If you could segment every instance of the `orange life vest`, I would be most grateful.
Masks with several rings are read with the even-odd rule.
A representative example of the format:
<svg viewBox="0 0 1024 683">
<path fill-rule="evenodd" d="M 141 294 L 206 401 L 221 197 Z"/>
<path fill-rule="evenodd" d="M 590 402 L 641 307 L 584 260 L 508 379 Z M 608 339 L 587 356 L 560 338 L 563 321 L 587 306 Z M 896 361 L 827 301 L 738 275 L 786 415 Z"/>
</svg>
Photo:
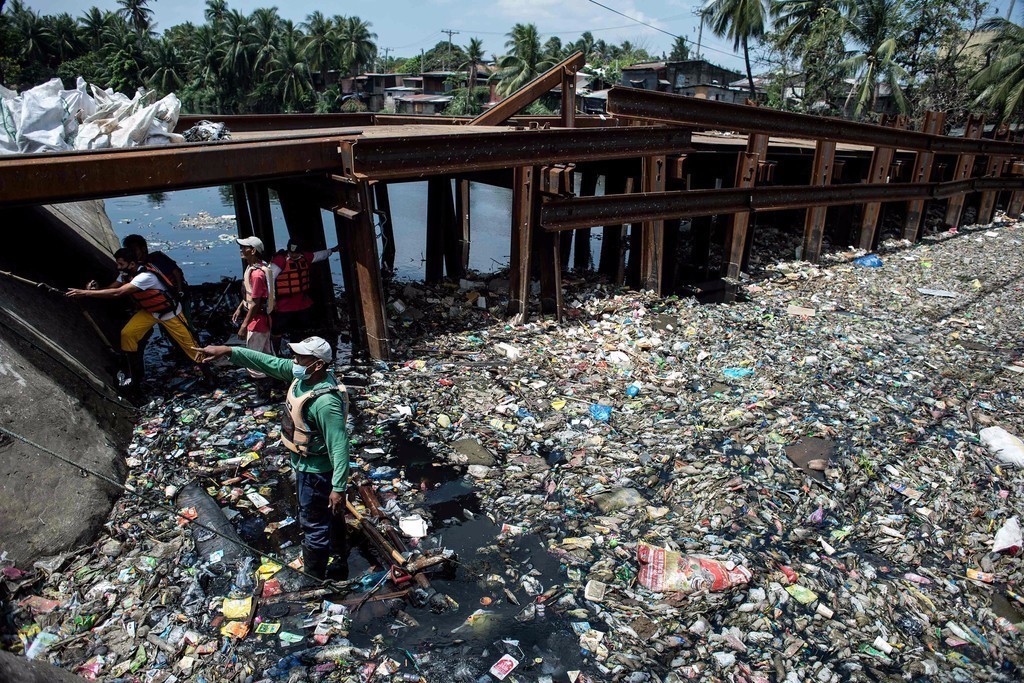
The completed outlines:
<svg viewBox="0 0 1024 683">
<path fill-rule="evenodd" d="M 293 452 L 301 456 L 308 455 L 309 444 L 313 436 L 320 432 L 306 421 L 304 413 L 307 405 L 321 396 L 331 393 L 336 393 L 342 398 L 346 421 L 348 413 L 348 396 L 346 387 L 340 382 L 331 387 L 323 387 L 294 396 L 294 391 L 299 380 L 294 380 L 286 392 L 285 409 L 282 418 L 281 440 L 284 446 Z"/>
<path fill-rule="evenodd" d="M 177 312 L 178 303 L 173 294 L 174 286 L 168 278 L 160 271 L 154 267 L 142 264 L 139 268 L 138 273 L 147 272 L 153 274 L 166 289 L 157 288 L 133 291 L 129 294 L 140 308 L 156 316 Z"/>
<path fill-rule="evenodd" d="M 311 276 L 310 265 L 304 256 L 300 255 L 296 259 L 285 258 L 284 266 L 275 279 L 276 293 L 278 298 L 300 295 L 310 290 Z"/>
</svg>

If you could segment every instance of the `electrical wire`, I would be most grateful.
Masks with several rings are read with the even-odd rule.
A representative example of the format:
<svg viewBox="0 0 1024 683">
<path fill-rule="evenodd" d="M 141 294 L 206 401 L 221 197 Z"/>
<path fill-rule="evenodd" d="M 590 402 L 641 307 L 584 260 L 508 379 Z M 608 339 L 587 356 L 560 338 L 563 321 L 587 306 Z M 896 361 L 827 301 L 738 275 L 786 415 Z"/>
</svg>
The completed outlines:
<svg viewBox="0 0 1024 683">
<path fill-rule="evenodd" d="M 594 0 L 586 0 L 589 2 L 600 7 L 632 21 L 675 38 L 677 39 L 681 37 L 677 35 L 648 23 L 625 14 L 608 6 Z"/>
<path fill-rule="evenodd" d="M 214 534 L 233 544 L 246 550 L 258 557 L 266 557 L 283 567 L 289 566 L 289 569 L 322 585 L 330 584 L 336 586 L 339 590 L 355 585 L 358 581 L 340 582 L 333 582 L 316 577 L 302 570 L 290 567 L 287 561 L 271 553 L 257 549 L 237 539 L 231 537 L 211 527 L 189 518 L 170 505 L 151 499 L 131 486 L 117 481 L 105 475 L 57 453 L 1 425 L 0 432 L 53 457 L 62 462 L 76 468 L 81 472 L 95 477 L 136 498 L 156 508 L 169 512 L 177 517 L 185 520 L 189 524 Z"/>
</svg>

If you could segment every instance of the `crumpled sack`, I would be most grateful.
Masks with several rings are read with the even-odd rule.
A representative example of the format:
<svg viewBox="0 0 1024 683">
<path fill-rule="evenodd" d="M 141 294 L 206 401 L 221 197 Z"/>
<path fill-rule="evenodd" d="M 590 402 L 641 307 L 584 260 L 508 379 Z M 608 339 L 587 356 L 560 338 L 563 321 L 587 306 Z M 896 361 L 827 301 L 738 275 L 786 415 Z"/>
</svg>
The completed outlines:
<svg viewBox="0 0 1024 683">
<path fill-rule="evenodd" d="M 751 571 L 732 562 L 724 562 L 704 556 L 688 556 L 663 548 L 640 542 L 637 549 L 637 556 L 641 567 L 638 579 L 641 585 L 655 592 L 679 592 L 688 594 L 700 591 L 719 592 L 748 583 L 752 577 Z"/>
<path fill-rule="evenodd" d="M 1024 537 L 1020 526 L 1017 517 L 1013 516 L 1007 520 L 995 534 L 992 552 L 998 553 L 1003 552 L 1016 556 L 1024 545 Z"/>
<path fill-rule="evenodd" d="M 979 435 L 982 442 L 997 459 L 1004 463 L 1015 465 L 1019 467 L 1024 467 L 1024 442 L 1000 427 L 994 426 L 980 430 Z"/>
</svg>

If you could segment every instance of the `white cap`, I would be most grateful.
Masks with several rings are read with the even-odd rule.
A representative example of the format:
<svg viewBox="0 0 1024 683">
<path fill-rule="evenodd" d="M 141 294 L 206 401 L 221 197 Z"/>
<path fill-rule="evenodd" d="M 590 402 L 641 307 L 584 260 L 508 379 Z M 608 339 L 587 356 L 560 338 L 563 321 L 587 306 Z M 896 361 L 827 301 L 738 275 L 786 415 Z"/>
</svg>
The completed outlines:
<svg viewBox="0 0 1024 683">
<path fill-rule="evenodd" d="M 260 254 L 264 254 L 264 245 L 261 239 L 254 236 L 250 236 L 245 238 L 239 239 L 236 238 L 236 242 L 241 246 L 252 247 L 256 249 Z"/>
<path fill-rule="evenodd" d="M 328 363 L 332 361 L 332 351 L 329 345 L 323 338 L 316 336 L 311 336 L 297 343 L 289 343 L 288 345 L 295 355 L 304 355 L 313 356 Z"/>
</svg>

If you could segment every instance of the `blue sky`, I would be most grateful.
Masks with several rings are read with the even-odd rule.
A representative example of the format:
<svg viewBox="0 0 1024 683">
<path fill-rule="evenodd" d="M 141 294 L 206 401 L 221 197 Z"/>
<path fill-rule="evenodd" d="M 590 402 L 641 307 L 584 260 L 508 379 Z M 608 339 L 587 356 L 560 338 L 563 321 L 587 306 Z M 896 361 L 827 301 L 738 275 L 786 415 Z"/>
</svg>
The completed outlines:
<svg viewBox="0 0 1024 683">
<path fill-rule="evenodd" d="M 656 55 L 670 50 L 674 38 L 664 33 L 632 22 L 586 0 L 495 0 L 471 3 L 457 0 L 385 0 L 373 3 L 317 2 L 313 0 L 292 0 L 286 3 L 263 0 L 229 0 L 229 8 L 249 13 L 257 7 L 276 6 L 283 17 L 300 22 L 312 11 L 319 10 L 325 14 L 357 15 L 372 23 L 379 48 L 391 48 L 391 56 L 413 56 L 447 38 L 442 29 L 459 31 L 451 40 L 463 45 L 472 37 L 482 38 L 486 53 L 502 54 L 507 31 L 517 22 L 533 22 L 545 38 L 554 34 L 566 41 L 577 39 L 583 31 L 589 30 L 597 37 L 616 44 L 626 39 Z M 602 4 L 675 35 L 684 35 L 695 43 L 698 37 L 697 21 L 692 12 L 702 4 L 694 0 L 601 0 Z M 204 4 L 197 0 L 187 3 L 153 0 L 150 5 L 154 10 L 158 31 L 185 21 L 202 22 Z M 30 8 L 45 14 L 68 12 L 76 17 L 91 4 L 103 9 L 117 9 L 116 0 L 26 0 Z M 742 58 L 732 52 L 731 43 L 713 36 L 705 27 L 701 49 L 707 59 L 742 71 Z M 998 0 L 990 5 L 1004 15 L 1010 0 Z M 1019 18 L 1024 0 L 1019 0 L 1015 13 Z"/>
</svg>

